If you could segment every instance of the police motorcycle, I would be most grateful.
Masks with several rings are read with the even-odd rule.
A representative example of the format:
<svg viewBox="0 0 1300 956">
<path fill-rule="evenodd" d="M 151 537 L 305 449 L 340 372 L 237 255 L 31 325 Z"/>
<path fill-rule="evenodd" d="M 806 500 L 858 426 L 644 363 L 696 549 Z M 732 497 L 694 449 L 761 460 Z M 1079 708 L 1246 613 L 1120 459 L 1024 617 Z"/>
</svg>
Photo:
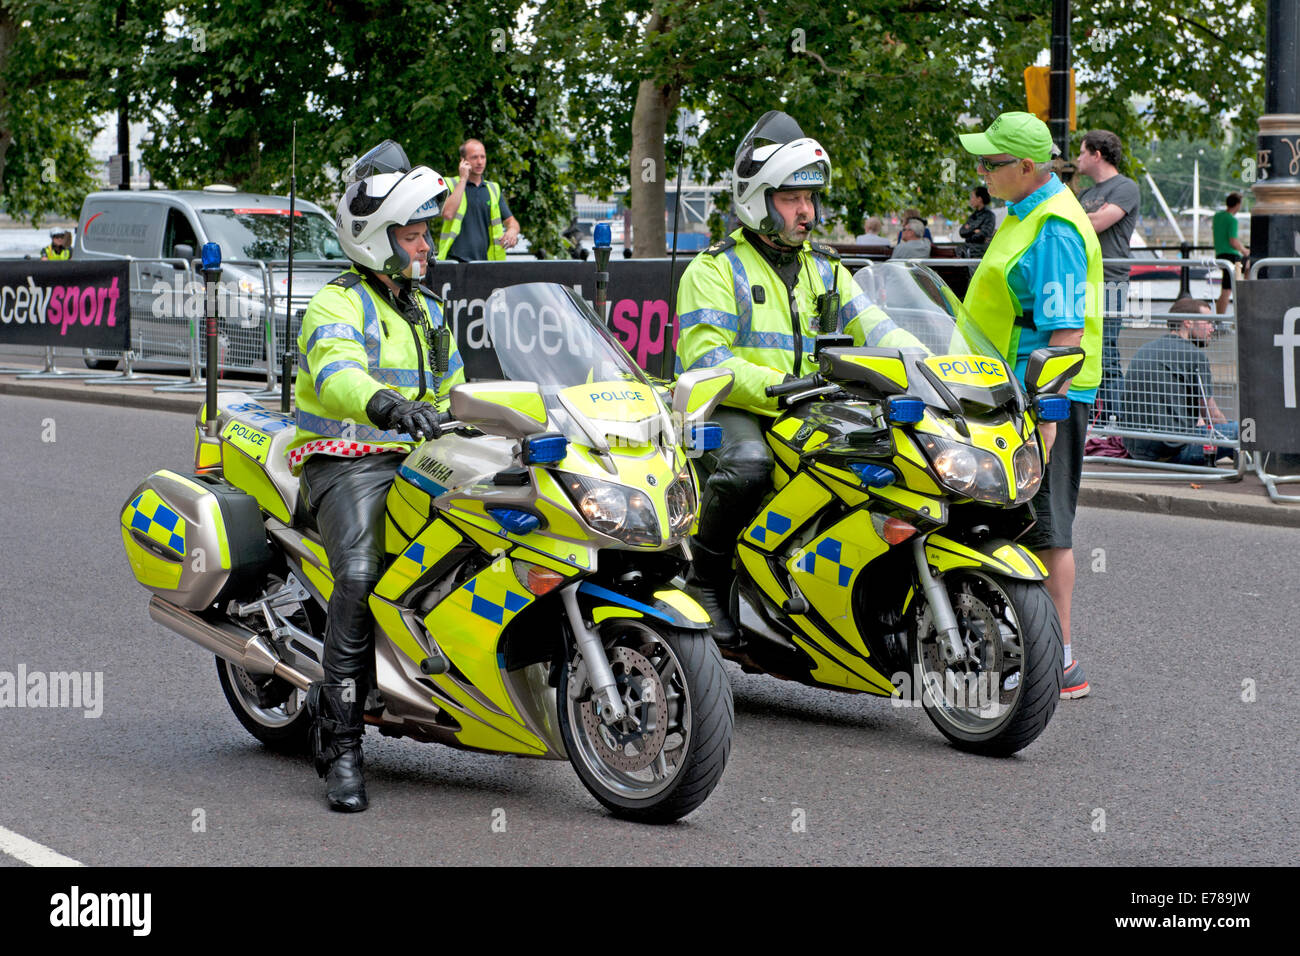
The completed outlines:
<svg viewBox="0 0 1300 956">
<path fill-rule="evenodd" d="M 848 335 L 819 335 L 816 344 L 819 372 L 767 389 L 783 410 L 766 436 L 775 457 L 774 492 L 737 540 L 737 578 L 732 610 L 742 638 L 722 651 L 745 669 L 824 688 L 894 697 L 896 705 L 922 706 L 939 731 L 961 749 L 992 756 L 1010 756 L 1041 735 L 1058 704 L 1062 666 L 1062 638 L 1057 614 L 1043 583 L 1047 572 L 1035 554 L 1015 541 L 1034 521 L 1028 503 L 1040 486 L 1043 466 L 1038 423 L 1067 417 L 1068 399 L 1056 391 L 1082 365 L 1082 349 L 1039 349 L 1029 360 L 1026 391 L 936 273 L 916 264 L 894 262 L 865 267 L 854 279 L 871 302 L 863 326 L 880 334 L 901 326 L 916 340 L 914 348 L 853 347 Z"/>
<path fill-rule="evenodd" d="M 731 388 L 731 373 L 716 370 L 681 380 L 670 393 L 659 393 L 581 298 L 560 285 L 535 283 L 500 289 L 487 301 L 481 332 L 494 355 L 496 379 L 453 387 L 439 437 L 419 444 L 406 458 L 386 499 L 388 566 L 370 598 L 376 632 L 375 680 L 365 719 L 383 734 L 492 753 L 569 760 L 587 789 L 616 816 L 648 822 L 675 821 L 700 806 L 722 777 L 734 723 L 731 691 L 703 609 L 670 581 L 684 569 L 698 497 L 689 457 L 717 444 L 721 432 L 705 420 Z M 158 470 L 133 491 L 121 513 L 121 534 L 135 577 L 152 592 L 150 617 L 216 654 L 220 685 L 238 721 L 273 750 L 305 750 L 309 725 L 304 692 L 322 673 L 324 622 L 332 581 L 326 553 L 285 459 L 294 420 L 239 393 L 222 393 L 212 434 L 199 411 L 193 472 Z"/>
</svg>

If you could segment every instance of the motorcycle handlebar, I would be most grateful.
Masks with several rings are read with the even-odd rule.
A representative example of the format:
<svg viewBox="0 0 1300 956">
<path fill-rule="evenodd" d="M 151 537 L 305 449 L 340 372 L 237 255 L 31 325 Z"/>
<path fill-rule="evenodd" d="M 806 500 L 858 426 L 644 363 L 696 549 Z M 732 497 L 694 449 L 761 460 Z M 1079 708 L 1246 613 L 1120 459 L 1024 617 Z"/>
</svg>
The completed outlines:
<svg viewBox="0 0 1300 956">
<path fill-rule="evenodd" d="M 826 383 L 819 373 L 812 373 L 811 375 L 766 387 L 765 392 L 766 397 L 777 397 L 819 386 Z"/>
</svg>

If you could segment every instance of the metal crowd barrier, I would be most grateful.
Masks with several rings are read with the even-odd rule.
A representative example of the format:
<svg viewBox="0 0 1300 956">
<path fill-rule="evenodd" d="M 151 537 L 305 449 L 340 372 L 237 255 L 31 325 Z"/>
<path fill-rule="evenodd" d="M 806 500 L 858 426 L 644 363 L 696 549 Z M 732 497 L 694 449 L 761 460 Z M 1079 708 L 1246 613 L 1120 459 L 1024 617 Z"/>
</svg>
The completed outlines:
<svg viewBox="0 0 1300 956">
<path fill-rule="evenodd" d="M 1288 475 L 1284 476 L 1274 475 L 1267 471 L 1269 453 L 1262 453 L 1253 455 L 1252 469 L 1265 486 L 1271 500 L 1275 502 L 1300 502 L 1300 495 L 1286 495 L 1279 492 L 1278 485 L 1300 483 L 1300 475 Z M 1269 268 L 1287 268 L 1291 270 L 1289 278 L 1300 274 L 1300 258 L 1290 257 L 1274 257 L 1261 259 L 1252 263 L 1249 274 L 1251 280 L 1259 278 L 1262 271 Z"/>
</svg>

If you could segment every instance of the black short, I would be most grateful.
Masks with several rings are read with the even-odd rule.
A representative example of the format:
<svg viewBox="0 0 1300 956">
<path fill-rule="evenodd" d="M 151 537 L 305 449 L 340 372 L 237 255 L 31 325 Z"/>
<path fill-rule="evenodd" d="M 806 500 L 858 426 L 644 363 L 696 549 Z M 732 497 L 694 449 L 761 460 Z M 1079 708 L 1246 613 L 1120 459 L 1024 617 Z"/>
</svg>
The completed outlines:
<svg viewBox="0 0 1300 956">
<path fill-rule="evenodd" d="M 1089 404 L 1072 400 L 1070 418 L 1057 423 L 1057 434 L 1051 449 L 1051 459 L 1045 471 L 1040 489 L 1031 502 L 1037 522 L 1019 542 L 1033 550 L 1072 547 L 1072 526 L 1076 514 L 1088 420 Z"/>
<path fill-rule="evenodd" d="M 1229 289 L 1232 278 L 1232 269 L 1228 267 L 1221 267 L 1222 277 L 1222 289 Z M 1242 262 L 1242 255 L 1235 253 L 1220 253 L 1215 257 L 1237 263 Z"/>
</svg>

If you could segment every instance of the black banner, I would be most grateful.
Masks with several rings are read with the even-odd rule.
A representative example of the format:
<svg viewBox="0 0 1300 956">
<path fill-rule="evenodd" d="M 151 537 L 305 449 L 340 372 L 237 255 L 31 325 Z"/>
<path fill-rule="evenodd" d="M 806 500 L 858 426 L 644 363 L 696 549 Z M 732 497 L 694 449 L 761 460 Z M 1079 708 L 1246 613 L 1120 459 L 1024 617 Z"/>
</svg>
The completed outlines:
<svg viewBox="0 0 1300 956">
<path fill-rule="evenodd" d="M 1270 279 L 1239 282 L 1238 333 L 1240 399 L 1243 432 L 1247 432 L 1246 420 L 1253 419 L 1255 426 L 1254 444 L 1246 446 L 1281 453 L 1300 453 L 1300 380 L 1297 376 L 1297 353 L 1300 349 L 1300 279 Z"/>
<path fill-rule="evenodd" d="M 124 350 L 129 348 L 130 293 L 127 262 L 56 261 L 46 262 L 15 260 L 0 262 L 0 343 L 9 344 Z"/>
<path fill-rule="evenodd" d="M 502 262 L 440 263 L 432 271 L 430 284 L 436 293 L 445 298 L 469 379 L 492 374 L 493 364 L 477 354 L 485 347 L 484 303 L 496 288 L 533 282 L 554 282 L 579 290 L 584 298 L 594 303 L 596 269 L 593 261 L 562 260 Z M 609 264 L 610 279 L 607 291 L 609 328 L 638 364 L 657 376 L 664 347 L 664 330 L 669 325 L 670 259 L 646 259 L 638 260 L 612 260 Z M 694 254 L 679 254 L 672 279 L 675 285 Z"/>
</svg>

